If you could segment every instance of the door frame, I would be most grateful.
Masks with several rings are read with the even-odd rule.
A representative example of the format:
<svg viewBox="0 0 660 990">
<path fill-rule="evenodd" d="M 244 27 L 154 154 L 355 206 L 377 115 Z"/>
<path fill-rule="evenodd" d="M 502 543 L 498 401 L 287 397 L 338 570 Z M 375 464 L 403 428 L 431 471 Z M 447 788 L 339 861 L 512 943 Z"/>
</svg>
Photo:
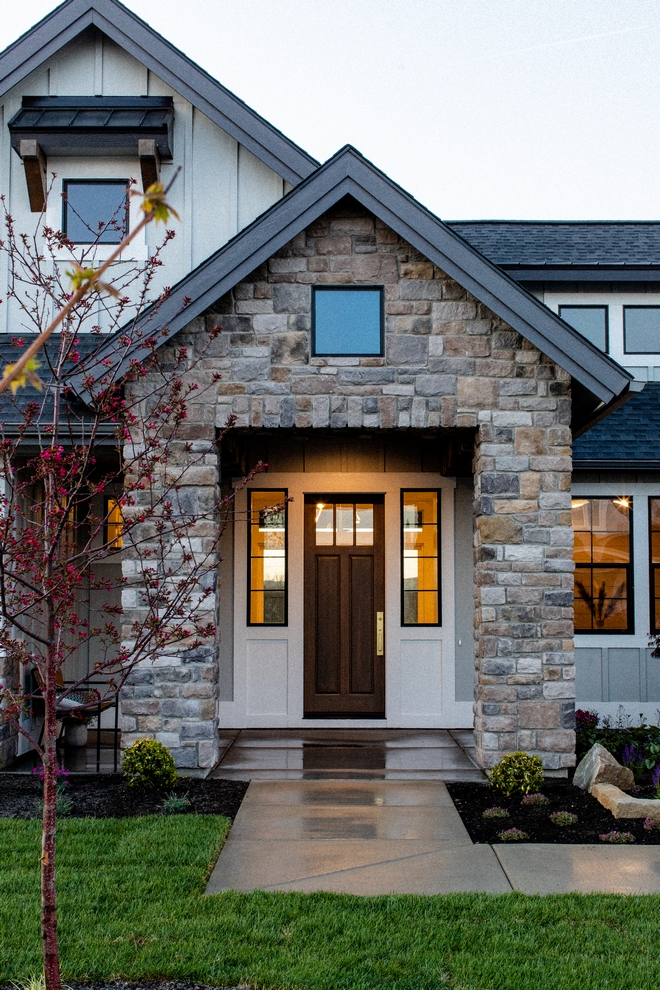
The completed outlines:
<svg viewBox="0 0 660 990">
<path fill-rule="evenodd" d="M 455 647 L 454 532 L 454 479 L 431 473 L 344 473 L 264 472 L 253 479 L 249 488 L 289 489 L 288 528 L 289 623 L 287 627 L 246 627 L 246 564 L 247 558 L 246 491 L 237 492 L 236 521 L 233 527 L 233 568 L 223 576 L 220 594 L 232 595 L 233 633 L 233 693 L 226 693 L 218 706 L 220 728 L 341 728 L 446 728 L 472 727 L 472 701 L 456 702 L 454 682 Z M 385 567 L 386 719 L 304 719 L 303 672 L 304 613 L 303 604 L 304 572 L 304 495 L 331 490 L 361 494 L 379 493 L 385 496 Z M 390 532 L 399 532 L 401 489 L 439 489 L 441 493 L 441 546 L 440 563 L 443 625 L 439 627 L 402 627 L 400 623 L 400 539 L 387 537 Z M 401 684 L 411 663 L 411 651 L 425 643 L 436 645 L 442 681 L 442 703 L 428 710 L 412 710 Z M 271 687 L 259 698 L 259 673 L 271 678 Z"/>
<path fill-rule="evenodd" d="M 386 708 L 385 654 L 377 654 L 376 613 L 385 611 L 385 538 L 384 495 L 371 492 L 334 492 L 326 489 L 323 493 L 307 493 L 304 498 L 304 577 L 303 581 L 304 639 L 304 718 L 316 721 L 324 716 L 332 718 L 360 719 L 383 718 Z M 373 711 L 359 711 L 360 701 L 356 694 L 352 702 L 350 696 L 344 701 L 345 709 L 337 711 L 329 699 L 327 705 L 313 689 L 311 668 L 316 664 L 316 638 L 318 617 L 315 613 L 315 575 L 311 567 L 314 556 L 349 556 L 348 550 L 354 550 L 358 556 L 372 556 L 374 561 L 373 586 L 374 604 L 371 629 L 374 686 L 373 699 L 369 701 Z M 374 506 L 373 548 L 352 546 L 336 551 L 336 545 L 317 551 L 314 536 L 313 510 L 319 500 L 335 505 L 343 503 L 354 504 L 361 500 Z M 350 638 L 350 618 L 339 606 L 340 638 L 344 640 L 344 649 L 351 649 L 345 640 Z M 345 573 L 342 580 L 342 568 L 340 563 L 339 582 L 351 584 Z"/>
</svg>

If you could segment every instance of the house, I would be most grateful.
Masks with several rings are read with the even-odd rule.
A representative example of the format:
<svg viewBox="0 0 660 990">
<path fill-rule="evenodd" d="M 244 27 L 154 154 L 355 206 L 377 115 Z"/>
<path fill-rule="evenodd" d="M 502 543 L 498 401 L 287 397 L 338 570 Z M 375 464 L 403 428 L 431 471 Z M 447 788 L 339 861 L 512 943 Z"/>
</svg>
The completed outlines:
<svg viewBox="0 0 660 990">
<path fill-rule="evenodd" d="M 232 413 L 237 419 L 232 438 L 195 488 L 212 496 L 262 459 L 269 465 L 238 497 L 238 514 L 225 534 L 218 586 L 219 633 L 214 647 L 165 656 L 135 673 L 121 696 L 123 742 L 153 734 L 171 747 L 181 767 L 210 767 L 217 759 L 218 727 L 472 727 L 484 767 L 516 747 L 540 754 L 548 772 L 564 773 L 574 762 L 574 705 L 614 712 L 620 702 L 650 714 L 660 698 L 660 679 L 646 643 L 660 617 L 655 571 L 660 559 L 660 455 L 655 453 L 660 337 L 660 224 L 443 223 L 350 146 L 321 166 L 115 0 L 68 0 L 0 55 L 0 96 L 3 112 L 0 176 L 19 229 L 43 206 L 46 174 L 57 174 L 48 205 L 50 223 L 85 241 L 79 219 L 115 209 L 129 178 L 166 181 L 181 167 L 171 198 L 184 223 L 161 276 L 172 291 L 157 313 L 160 326 L 195 350 L 214 324 L 223 328 L 205 357 L 205 369 L 223 376 L 192 417 L 198 440 L 210 439 Z M 16 752 L 16 740 L 4 738 L 4 759 Z M 12 336 L 11 308 L 0 331 Z M 151 232 L 135 252 L 149 251 Z"/>
</svg>

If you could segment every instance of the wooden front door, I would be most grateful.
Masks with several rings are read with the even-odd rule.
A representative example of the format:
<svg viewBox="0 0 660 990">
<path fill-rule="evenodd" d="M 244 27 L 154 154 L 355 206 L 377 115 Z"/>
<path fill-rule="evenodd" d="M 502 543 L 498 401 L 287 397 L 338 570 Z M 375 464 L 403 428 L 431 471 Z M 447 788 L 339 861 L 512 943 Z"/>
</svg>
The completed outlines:
<svg viewBox="0 0 660 990">
<path fill-rule="evenodd" d="M 332 495 L 305 496 L 305 580 L 304 605 L 305 627 L 304 700 L 306 717 L 385 717 L 384 651 L 384 512 L 383 495 Z"/>
</svg>

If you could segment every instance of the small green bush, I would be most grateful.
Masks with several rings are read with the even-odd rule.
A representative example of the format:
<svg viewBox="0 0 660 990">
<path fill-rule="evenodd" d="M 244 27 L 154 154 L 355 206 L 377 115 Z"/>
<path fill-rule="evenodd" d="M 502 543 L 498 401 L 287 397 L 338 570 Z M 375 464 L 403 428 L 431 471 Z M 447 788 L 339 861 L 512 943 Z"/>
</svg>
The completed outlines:
<svg viewBox="0 0 660 990">
<path fill-rule="evenodd" d="M 128 778 L 129 786 L 148 788 L 174 787 L 179 779 L 174 759 L 168 749 L 157 740 L 144 738 L 138 740 L 125 750 L 123 760 L 122 768 L 124 776 Z"/>
<path fill-rule="evenodd" d="M 543 782 L 543 765 L 539 757 L 530 755 L 522 751 L 506 754 L 491 770 L 489 776 L 489 786 L 507 796 L 517 793 L 523 794 L 538 791 Z"/>
<path fill-rule="evenodd" d="M 528 833 L 515 827 L 498 833 L 499 839 L 503 842 L 520 841 L 524 841 L 529 838 Z"/>
<path fill-rule="evenodd" d="M 559 811 L 552 813 L 549 817 L 553 824 L 562 827 L 568 826 L 576 824 L 578 820 L 578 816 L 572 813 L 565 811 Z"/>
<path fill-rule="evenodd" d="M 162 807 L 165 814 L 178 814 L 186 812 L 191 803 L 187 795 L 178 795 L 174 792 L 170 792 L 164 799 Z"/>
</svg>

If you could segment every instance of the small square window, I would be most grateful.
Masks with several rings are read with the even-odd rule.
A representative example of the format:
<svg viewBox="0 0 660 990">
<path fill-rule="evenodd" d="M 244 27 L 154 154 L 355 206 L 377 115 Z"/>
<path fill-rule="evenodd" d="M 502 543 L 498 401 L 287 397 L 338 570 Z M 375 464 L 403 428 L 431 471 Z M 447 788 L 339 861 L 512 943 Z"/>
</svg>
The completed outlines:
<svg viewBox="0 0 660 990">
<path fill-rule="evenodd" d="M 660 307 L 654 306 L 624 306 L 624 352 L 629 354 L 638 353 L 660 353 Z"/>
<path fill-rule="evenodd" d="M 381 356 L 383 352 L 383 291 L 381 287 L 334 286 L 314 287 L 312 301 L 312 354 L 320 356 Z"/>
<path fill-rule="evenodd" d="M 608 348 L 608 306 L 559 306 L 559 316 L 588 340 L 602 351 L 607 352 Z"/>
<path fill-rule="evenodd" d="M 65 180 L 64 185 L 63 220 L 63 231 L 74 244 L 119 244 L 128 233 L 128 180 Z"/>
</svg>

